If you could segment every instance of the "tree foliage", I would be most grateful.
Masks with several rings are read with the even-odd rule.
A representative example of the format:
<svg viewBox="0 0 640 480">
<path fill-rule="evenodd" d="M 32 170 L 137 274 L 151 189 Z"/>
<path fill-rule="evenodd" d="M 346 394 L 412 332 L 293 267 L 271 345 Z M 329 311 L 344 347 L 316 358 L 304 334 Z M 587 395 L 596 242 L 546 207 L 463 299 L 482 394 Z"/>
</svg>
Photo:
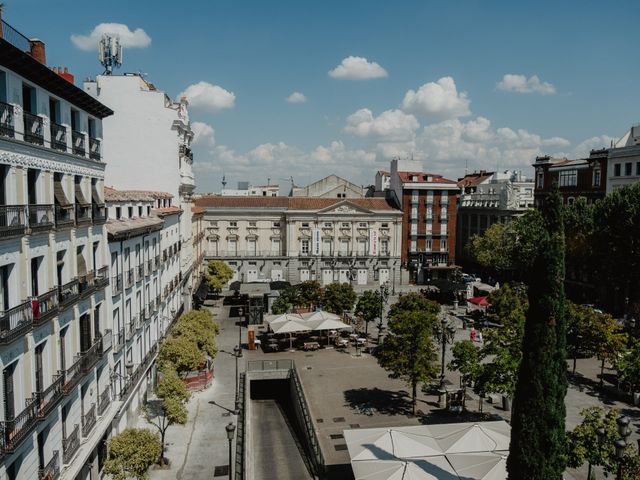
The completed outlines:
<svg viewBox="0 0 640 480">
<path fill-rule="evenodd" d="M 322 304 L 324 310 L 337 314 L 341 314 L 345 311 L 349 311 L 353 309 L 357 296 L 351 284 L 347 283 L 331 283 L 325 287 L 322 296 Z"/>
<path fill-rule="evenodd" d="M 440 311 L 440 306 L 437 302 L 428 299 L 419 293 L 415 292 L 411 292 L 400 297 L 397 302 L 391 305 L 389 312 L 389 319 L 398 316 L 404 312 L 423 311 L 432 315 L 437 315 Z"/>
<path fill-rule="evenodd" d="M 281 293 L 273 302 L 271 310 L 273 314 L 283 314 L 288 312 L 292 308 L 292 304 L 288 302 L 288 298 Z"/>
<path fill-rule="evenodd" d="M 566 414 L 565 397 L 567 389 L 566 366 L 566 332 L 564 294 L 564 230 L 562 216 L 562 201 L 556 183 L 552 192 L 546 199 L 542 213 L 544 226 L 538 234 L 538 244 L 530 259 L 528 296 L 529 306 L 526 316 L 522 353 L 513 405 L 511 441 L 507 469 L 510 480 L 560 480 L 566 466 L 565 418 Z"/>
<path fill-rule="evenodd" d="M 205 278 L 210 288 L 215 291 L 221 291 L 233 277 L 234 272 L 223 260 L 209 260 L 207 267 L 207 271 L 205 274 Z"/>
<path fill-rule="evenodd" d="M 184 337 L 196 343 L 197 348 L 213 359 L 217 352 L 216 341 L 216 337 L 219 332 L 219 327 L 214 321 L 211 312 L 207 309 L 192 310 L 181 316 L 171 332 L 172 336 L 177 337 Z"/>
<path fill-rule="evenodd" d="M 180 374 L 185 374 L 191 371 L 197 370 L 206 360 L 204 353 L 198 348 L 198 344 L 192 339 L 185 336 L 179 336 L 175 337 L 171 335 L 161 344 L 158 355 L 158 363 L 163 368 L 173 368 Z"/>
<path fill-rule="evenodd" d="M 115 480 L 127 480 L 133 478 L 137 480 L 143 480 L 148 478 L 147 472 L 149 467 L 158 459 L 162 452 L 162 443 L 160 437 L 147 429 L 127 428 L 109 441 L 108 446 L 108 457 L 104 465 L 104 472 Z"/>
<path fill-rule="evenodd" d="M 618 376 L 620 381 L 628 383 L 632 393 L 636 392 L 640 390 L 640 341 L 630 338 L 628 346 L 624 351 L 617 363 Z"/>
<path fill-rule="evenodd" d="M 367 290 L 359 297 L 355 308 L 355 312 L 365 323 L 367 329 L 368 327 L 368 323 L 375 320 L 376 318 L 380 317 L 383 305 L 381 296 L 378 292 L 371 290 Z"/>
<path fill-rule="evenodd" d="M 461 375 L 463 384 L 467 385 L 476 381 L 481 371 L 480 359 L 481 360 L 480 350 L 471 340 L 463 340 L 454 344 L 451 350 L 452 360 L 447 364 L 447 368 L 452 371 L 458 371 Z"/>
<path fill-rule="evenodd" d="M 396 308 L 394 316 L 390 316 L 388 324 L 389 332 L 383 343 L 379 346 L 377 354 L 379 364 L 389 372 L 389 377 L 402 379 L 411 387 L 412 395 L 412 409 L 414 416 L 416 409 L 417 387 L 419 383 L 428 382 L 437 376 L 437 356 L 432 337 L 440 306 L 434 302 L 424 299 L 428 304 L 428 308 L 416 308 L 412 309 L 402 308 Z M 405 307 L 411 302 L 405 302 Z"/>
<path fill-rule="evenodd" d="M 285 313 L 295 307 L 311 307 L 319 303 L 322 299 L 323 291 L 319 283 L 315 280 L 311 280 L 292 285 L 280 291 L 278 298 L 274 302 L 272 306 L 272 313 L 279 314 Z"/>
</svg>

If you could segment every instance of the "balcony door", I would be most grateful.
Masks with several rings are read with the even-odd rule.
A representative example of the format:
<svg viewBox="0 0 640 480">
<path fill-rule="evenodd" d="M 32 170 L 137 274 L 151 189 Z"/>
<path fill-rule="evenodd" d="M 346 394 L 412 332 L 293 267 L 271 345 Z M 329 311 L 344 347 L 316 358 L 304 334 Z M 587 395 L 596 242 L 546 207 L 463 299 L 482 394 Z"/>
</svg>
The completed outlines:
<svg viewBox="0 0 640 480">
<path fill-rule="evenodd" d="M 40 266 L 42 262 L 43 257 L 36 257 L 31 259 L 30 265 L 31 267 L 31 295 L 36 297 L 40 294 L 39 289 L 39 272 Z"/>
<path fill-rule="evenodd" d="M 68 327 L 66 327 L 60 331 L 60 370 L 65 372 L 66 368 L 66 338 L 68 330 Z"/>
<path fill-rule="evenodd" d="M 84 314 L 80 316 L 80 348 L 81 352 L 86 352 L 91 346 L 91 319 L 89 314 Z"/>
<path fill-rule="evenodd" d="M 14 380 L 16 362 L 3 369 L 4 402 L 5 407 L 4 411 L 5 421 L 9 421 L 15 419 L 15 403 Z"/>
<path fill-rule="evenodd" d="M 10 309 L 10 300 L 9 281 L 11 265 L 5 265 L 0 268 L 0 312 L 6 311 Z"/>
<path fill-rule="evenodd" d="M 38 188 L 38 179 L 40 174 L 40 170 L 34 169 L 27 169 L 27 189 L 28 205 L 37 205 L 38 203 L 37 186 Z"/>
<path fill-rule="evenodd" d="M 35 347 L 35 374 L 36 392 L 42 392 L 44 389 L 43 366 L 43 352 L 46 341 L 42 343 Z"/>
</svg>

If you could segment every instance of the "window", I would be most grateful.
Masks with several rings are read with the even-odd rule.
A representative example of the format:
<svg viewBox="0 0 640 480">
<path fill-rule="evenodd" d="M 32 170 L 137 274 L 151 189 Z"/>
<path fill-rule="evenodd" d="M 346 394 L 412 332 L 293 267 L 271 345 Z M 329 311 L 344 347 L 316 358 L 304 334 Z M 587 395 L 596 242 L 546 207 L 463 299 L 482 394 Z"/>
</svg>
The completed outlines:
<svg viewBox="0 0 640 480">
<path fill-rule="evenodd" d="M 349 240 L 343 239 L 341 239 L 339 245 L 339 252 L 341 256 L 347 256 L 349 253 Z"/>
<path fill-rule="evenodd" d="M 593 170 L 593 186 L 597 187 L 600 186 L 601 176 L 601 172 L 599 168 Z"/>
<path fill-rule="evenodd" d="M 417 241 L 415 240 L 411 240 L 410 245 L 410 251 L 412 252 L 416 252 L 417 250 Z"/>
<path fill-rule="evenodd" d="M 425 251 L 430 252 L 432 249 L 432 240 L 430 239 L 426 239 L 425 242 Z"/>
<path fill-rule="evenodd" d="M 446 240 L 447 239 L 441 239 L 440 244 L 440 251 L 443 252 L 447 252 L 448 250 L 448 244 Z"/>
<path fill-rule="evenodd" d="M 278 238 L 273 238 L 271 244 L 271 249 L 273 253 L 281 254 L 280 253 L 280 239 Z"/>
<path fill-rule="evenodd" d="M 568 197 L 567 200 L 567 205 L 573 205 L 575 201 L 575 198 L 573 197 Z"/>
<path fill-rule="evenodd" d="M 334 225 L 330 222 L 325 222 L 324 224 L 324 228 L 332 228 L 333 226 Z"/>
<path fill-rule="evenodd" d="M 209 226 L 212 227 L 216 227 L 218 226 L 218 222 L 216 221 L 209 221 Z"/>
<path fill-rule="evenodd" d="M 138 208 L 138 216 L 141 217 L 143 216 L 143 208 L 144 207 L 140 206 Z"/>
<path fill-rule="evenodd" d="M 627 162 L 626 164 L 625 162 L 625 176 L 631 176 L 632 174 L 632 164 L 631 162 Z"/>
<path fill-rule="evenodd" d="M 388 228 L 389 226 L 390 225 L 386 222 L 382 222 L 384 223 L 381 223 L 381 228 Z"/>
<path fill-rule="evenodd" d="M 640 176 L 640 162 L 636 162 L 636 170 L 635 174 L 636 176 Z"/>
<path fill-rule="evenodd" d="M 253 239 L 248 239 L 247 244 L 248 250 L 248 254 L 251 255 L 255 256 L 257 252 L 257 243 L 255 238 L 251 238 Z"/>
<path fill-rule="evenodd" d="M 539 171 L 538 173 L 537 171 L 537 179 L 536 188 L 541 189 L 544 187 L 544 173 L 543 171 Z"/>
<path fill-rule="evenodd" d="M 301 225 L 302 228 L 309 228 L 309 222 L 302 222 Z"/>
<path fill-rule="evenodd" d="M 128 207 L 128 218 L 132 218 L 133 216 L 133 207 L 129 206 L 131 207 Z"/>
<path fill-rule="evenodd" d="M 346 222 L 344 222 L 341 224 L 341 228 L 350 228 L 350 223 Z"/>
<path fill-rule="evenodd" d="M 147 206 L 147 216 L 151 215 L 151 206 Z"/>
<path fill-rule="evenodd" d="M 323 240 L 322 251 L 323 255 L 331 255 L 332 253 L 332 240 Z"/>
<path fill-rule="evenodd" d="M 383 255 L 388 255 L 389 253 L 389 244 L 388 240 L 381 240 L 380 243 L 380 254 Z"/>
<path fill-rule="evenodd" d="M 255 221 L 249 221 L 248 223 L 249 227 L 255 227 L 257 226 L 257 222 Z"/>
<path fill-rule="evenodd" d="M 228 245 L 229 255 L 233 255 L 233 256 L 237 255 L 237 240 L 235 239 L 228 239 Z"/>
<path fill-rule="evenodd" d="M 357 245 L 357 254 L 360 255 L 366 255 L 367 251 L 367 244 L 366 240 L 358 240 Z"/>
<path fill-rule="evenodd" d="M 359 222 L 358 225 L 359 228 L 368 228 L 368 223 L 366 222 Z"/>
<path fill-rule="evenodd" d="M 619 163 L 614 165 L 614 176 L 619 177 L 621 174 L 621 163 L 620 165 Z"/>
<path fill-rule="evenodd" d="M 272 227 L 275 228 L 280 228 L 280 226 L 281 226 L 279 221 L 275 221 L 274 223 L 273 221 Z"/>
<path fill-rule="evenodd" d="M 303 254 L 309 254 L 309 246 L 310 248 L 309 240 L 305 240 L 307 239 L 301 241 L 301 250 Z"/>
<path fill-rule="evenodd" d="M 566 187 L 577 186 L 577 170 L 574 169 L 572 170 L 561 171 L 559 174 L 559 183 L 560 187 Z"/>
<path fill-rule="evenodd" d="M 229 223 L 229 227 L 232 228 L 236 228 L 237 226 L 237 221 L 230 221 Z"/>
</svg>

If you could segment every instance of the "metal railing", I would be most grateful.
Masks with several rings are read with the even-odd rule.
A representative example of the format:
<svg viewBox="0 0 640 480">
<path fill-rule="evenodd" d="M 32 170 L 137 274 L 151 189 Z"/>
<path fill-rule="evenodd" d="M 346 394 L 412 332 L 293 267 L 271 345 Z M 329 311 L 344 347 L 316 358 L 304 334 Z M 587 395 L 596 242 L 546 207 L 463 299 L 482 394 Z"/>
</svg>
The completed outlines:
<svg viewBox="0 0 640 480">
<path fill-rule="evenodd" d="M 111 329 L 107 329 L 102 335 L 100 340 L 100 344 L 98 352 L 100 356 L 104 356 L 113 346 L 114 336 Z"/>
<path fill-rule="evenodd" d="M 124 386 L 120 392 L 120 400 L 125 400 L 132 391 L 142 376 L 154 360 L 157 349 L 157 344 L 154 344 L 147 353 L 140 364 L 136 368 L 131 375 L 128 376 Z"/>
<path fill-rule="evenodd" d="M 78 277 L 78 290 L 80 295 L 84 296 L 88 295 L 94 291 L 95 281 L 95 275 L 93 271 L 92 271 Z"/>
<path fill-rule="evenodd" d="M 294 368 L 293 360 L 287 359 L 283 359 L 279 360 L 262 360 L 248 361 L 246 368 L 247 372 L 260 371 L 271 371 L 286 370 L 290 370 Z"/>
<path fill-rule="evenodd" d="M 145 273 L 144 271 L 145 277 L 150 276 L 153 268 L 153 263 L 151 259 L 150 259 L 146 261 L 144 265 L 145 267 Z"/>
<path fill-rule="evenodd" d="M 80 356 L 81 364 L 81 370 L 83 374 L 89 373 L 97 363 L 102 356 L 101 352 L 102 344 L 102 337 L 98 337 L 88 350 L 82 352 Z"/>
<path fill-rule="evenodd" d="M 64 377 L 63 392 L 65 395 L 70 393 L 80 380 L 83 374 L 82 369 L 82 355 L 75 356 L 74 363 L 68 369 L 64 370 L 63 375 Z"/>
<path fill-rule="evenodd" d="M 295 365 L 291 370 L 291 380 L 294 385 L 296 393 L 296 398 L 302 414 L 303 425 L 309 444 L 310 449 L 309 453 L 311 458 L 312 469 L 314 474 L 320 476 L 323 472 L 325 463 L 321 449 L 320 443 L 317 436 L 302 387 Z"/>
<path fill-rule="evenodd" d="M 38 420 L 37 411 L 37 403 L 33 399 L 27 399 L 25 409 L 12 419 L 6 421 L 0 422 L 1 435 L 0 442 L 0 447 L 4 453 L 9 453 L 15 451 L 20 445 L 29 435 L 36 424 Z"/>
<path fill-rule="evenodd" d="M 56 226 L 60 227 L 63 226 L 71 226 L 75 223 L 74 206 L 72 205 L 64 206 L 64 207 L 57 205 L 55 207 L 55 216 Z"/>
<path fill-rule="evenodd" d="M 111 282 L 112 290 L 112 295 L 117 295 L 121 293 L 122 291 L 122 276 L 120 275 L 113 275 L 112 278 Z"/>
<path fill-rule="evenodd" d="M 23 51 L 28 53 L 31 51 L 29 39 L 24 35 L 11 26 L 3 20 L 1 20 L 0 28 L 2 32 L 2 38 L 9 43 L 15 47 Z"/>
<path fill-rule="evenodd" d="M 126 324 L 125 329 L 125 337 L 126 341 L 128 341 L 132 339 L 136 330 L 137 316 L 134 316 L 129 323 Z"/>
<path fill-rule="evenodd" d="M 51 143 L 51 148 L 65 152 L 67 151 L 67 130 L 66 126 L 52 122 L 50 123 Z"/>
<path fill-rule="evenodd" d="M 139 282 L 143 280 L 144 276 L 144 264 L 140 264 L 135 267 L 136 275 L 136 282 Z"/>
<path fill-rule="evenodd" d="M 59 305 L 63 309 L 73 304 L 79 297 L 79 283 L 77 278 L 63 285 L 58 287 Z"/>
<path fill-rule="evenodd" d="M 0 343 L 6 344 L 11 342 L 27 331 L 32 327 L 33 319 L 33 310 L 31 302 L 27 301 L 6 311 L 0 313 Z"/>
<path fill-rule="evenodd" d="M 75 204 L 76 222 L 77 225 L 83 224 L 87 224 L 91 222 L 91 218 L 92 208 L 91 204 Z"/>
<path fill-rule="evenodd" d="M 33 114 L 25 111 L 23 112 L 24 136 L 24 140 L 30 143 L 41 145 L 44 145 L 43 126 L 43 118 Z"/>
<path fill-rule="evenodd" d="M 73 130 L 72 135 L 73 154 L 81 156 L 85 156 L 86 152 L 85 145 L 85 137 L 83 133 Z"/>
<path fill-rule="evenodd" d="M 56 480 L 59 478 L 60 472 L 59 451 L 55 449 L 52 453 L 52 458 L 46 465 L 46 466 L 38 471 L 38 476 L 39 480 Z"/>
<path fill-rule="evenodd" d="M 95 404 L 92 404 L 87 413 L 82 416 L 82 436 L 86 438 L 90 433 L 96 423 L 96 408 Z"/>
<path fill-rule="evenodd" d="M 52 228 L 55 223 L 53 204 L 32 204 L 28 206 L 28 218 L 30 230 L 44 230 Z"/>
<path fill-rule="evenodd" d="M 6 136 L 4 137 L 14 138 L 15 134 L 14 117 L 14 106 L 3 102 L 0 102 L 0 136 Z"/>
<path fill-rule="evenodd" d="M 42 324 L 47 320 L 51 318 L 58 313 L 59 297 L 58 292 L 58 288 L 54 287 L 53 289 L 36 297 L 31 297 L 31 302 L 33 313 L 33 323 L 36 325 Z"/>
<path fill-rule="evenodd" d="M 154 261 L 154 271 L 158 269 L 160 266 L 160 255 L 156 255 Z"/>
<path fill-rule="evenodd" d="M 62 439 L 63 449 L 63 464 L 69 464 L 72 459 L 79 448 L 80 444 L 79 431 L 79 426 L 80 425 L 76 424 L 72 432 L 67 437 Z"/>
<path fill-rule="evenodd" d="M 96 288 L 101 288 L 107 286 L 109 283 L 109 277 L 108 266 L 103 266 L 98 269 L 96 273 L 94 283 Z"/>
<path fill-rule="evenodd" d="M 133 286 L 134 282 L 134 269 L 130 269 L 125 272 L 124 273 L 124 284 L 125 288 L 129 288 Z"/>
<path fill-rule="evenodd" d="M 50 386 L 45 389 L 44 391 L 35 393 L 35 398 L 38 405 L 38 418 L 45 418 L 53 409 L 63 397 L 63 387 L 64 377 L 61 373 L 53 376 L 53 380 Z"/>
<path fill-rule="evenodd" d="M 3 237 L 24 234 L 27 224 L 24 206 L 20 205 L 0 205 L 0 237 Z"/>
<path fill-rule="evenodd" d="M 97 409 L 98 416 L 101 416 L 107 409 L 110 403 L 110 388 L 108 387 L 107 386 L 99 396 L 98 407 L 98 411 Z"/>
<path fill-rule="evenodd" d="M 113 345 L 114 352 L 120 352 L 123 347 L 124 347 L 125 343 L 125 328 L 122 328 L 118 330 L 118 331 L 115 335 L 115 342 Z"/>
<path fill-rule="evenodd" d="M 93 138 L 89 137 L 89 154 L 90 158 L 96 160 L 100 160 L 101 158 L 100 140 Z"/>
<path fill-rule="evenodd" d="M 101 223 L 107 221 L 107 212 L 106 208 L 104 204 L 92 204 L 92 217 L 94 223 Z"/>
</svg>

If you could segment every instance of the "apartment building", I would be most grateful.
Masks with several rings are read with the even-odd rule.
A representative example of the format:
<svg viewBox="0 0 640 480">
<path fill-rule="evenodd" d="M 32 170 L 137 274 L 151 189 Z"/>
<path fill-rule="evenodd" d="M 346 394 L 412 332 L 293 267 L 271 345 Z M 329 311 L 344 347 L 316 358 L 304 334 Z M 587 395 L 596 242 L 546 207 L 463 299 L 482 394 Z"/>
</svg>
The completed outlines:
<svg viewBox="0 0 640 480">
<path fill-rule="evenodd" d="M 455 254 L 457 199 L 459 189 L 457 182 L 445 178 L 438 174 L 424 173 L 420 163 L 408 160 L 393 159 L 391 163 L 390 174 L 390 189 L 403 213 L 402 250 L 402 265 L 408 270 L 410 282 L 422 284 L 449 280 L 455 268 Z"/>
<path fill-rule="evenodd" d="M 640 125 L 634 125 L 617 141 L 613 144 L 612 148 L 608 149 L 608 162 L 606 172 L 606 193 L 608 194 L 617 189 L 626 186 L 631 185 L 640 181 Z"/>
<path fill-rule="evenodd" d="M 206 298 L 208 290 L 204 277 L 206 269 L 205 257 L 206 253 L 206 248 L 205 237 L 206 233 L 204 216 L 205 210 L 199 207 L 192 207 L 192 231 L 194 258 L 194 266 L 191 277 L 191 285 L 189 286 L 194 297 L 194 301 L 201 305 Z"/>
<path fill-rule="evenodd" d="M 334 198 L 363 198 L 366 193 L 366 188 L 355 184 L 339 176 L 331 174 L 304 187 L 299 187 L 293 186 L 289 195 L 293 197 L 311 197 Z"/>
<path fill-rule="evenodd" d="M 534 206 L 534 183 L 517 171 L 489 172 L 484 170 L 463 176 L 457 180 L 461 191 L 458 203 L 456 238 L 456 258 L 460 264 L 472 262 L 466 248 L 472 236 L 481 234 L 495 223 L 505 223 L 522 214 Z"/>
<path fill-rule="evenodd" d="M 356 198 L 352 199 L 289 197 L 233 197 L 211 196 L 197 199 L 195 204 L 205 210 L 204 218 L 207 238 L 207 259 L 223 259 L 235 270 L 234 280 L 249 282 L 284 280 L 294 283 L 315 279 L 324 285 L 334 282 L 345 282 L 364 287 L 399 282 L 402 213 L 384 199 L 374 198 Z"/>
<path fill-rule="evenodd" d="M 103 124 L 105 160 L 109 166 L 105 179 L 107 184 L 125 190 L 147 190 L 151 184 L 154 190 L 170 193 L 173 199 L 171 210 L 164 213 L 174 217 L 179 209 L 178 239 L 179 249 L 177 255 L 180 271 L 179 290 L 186 312 L 191 308 L 191 276 L 196 260 L 193 249 L 192 218 L 192 197 L 195 187 L 195 181 L 192 169 L 193 155 L 190 144 L 193 138 L 187 106 L 189 102 L 184 98 L 175 101 L 145 78 L 137 74 L 98 75 L 95 79 L 84 83 L 84 90 L 114 110 L 114 114 Z"/>
<path fill-rule="evenodd" d="M 103 192 L 105 164 L 101 156 L 102 120 L 113 113 L 110 109 L 74 85 L 72 76 L 47 68 L 44 42 L 31 40 L 1 20 L 0 37 L 0 367 L 2 371 L 0 421 L 0 479 L 85 478 L 92 472 L 96 474 L 104 456 L 103 439 L 116 411 L 111 397 L 109 366 L 112 353 L 112 329 L 106 290 L 109 284 L 105 202 Z"/>
</svg>

